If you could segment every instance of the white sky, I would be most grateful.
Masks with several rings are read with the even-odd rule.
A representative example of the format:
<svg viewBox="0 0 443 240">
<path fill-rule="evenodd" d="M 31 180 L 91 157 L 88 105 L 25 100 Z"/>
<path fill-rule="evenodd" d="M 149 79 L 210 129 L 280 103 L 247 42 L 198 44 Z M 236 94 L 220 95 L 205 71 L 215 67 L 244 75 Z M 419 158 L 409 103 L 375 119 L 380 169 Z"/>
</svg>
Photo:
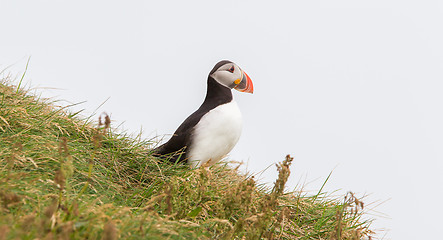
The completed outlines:
<svg viewBox="0 0 443 240">
<path fill-rule="evenodd" d="M 438 204 L 443 195 L 443 110 L 443 3 L 438 1 L 268 1 L 128 1 L 70 1 L 23 1 L 1 0 L 0 5 L 0 70 L 12 64 L 8 71 L 19 76 L 23 72 L 28 57 L 32 56 L 25 82 L 33 87 L 55 88 L 59 90 L 38 90 L 46 95 L 74 102 L 89 101 L 76 108 L 92 112 L 106 99 L 111 97 L 100 110 L 110 113 L 116 125 L 124 121 L 124 127 L 135 134 L 143 127 L 146 137 L 173 133 L 177 126 L 200 105 L 205 95 L 207 74 L 218 60 L 227 59 L 234 61 L 247 72 L 254 82 L 254 95 L 234 92 L 245 119 L 242 138 L 231 155 L 231 159 L 248 161 L 248 170 L 258 172 L 279 161 L 289 152 L 295 157 L 289 184 L 291 190 L 299 182 L 309 182 L 305 189 L 317 191 L 331 170 L 335 170 L 325 189 L 329 191 L 340 189 L 339 193 L 353 191 L 361 195 L 367 194 L 366 203 L 389 200 L 376 208 L 390 218 L 377 217 L 374 227 L 390 229 L 384 239 L 435 239 L 441 235 L 443 209 Z M 277 174 L 273 165 L 262 177 L 264 182 L 273 182 Z"/>
</svg>

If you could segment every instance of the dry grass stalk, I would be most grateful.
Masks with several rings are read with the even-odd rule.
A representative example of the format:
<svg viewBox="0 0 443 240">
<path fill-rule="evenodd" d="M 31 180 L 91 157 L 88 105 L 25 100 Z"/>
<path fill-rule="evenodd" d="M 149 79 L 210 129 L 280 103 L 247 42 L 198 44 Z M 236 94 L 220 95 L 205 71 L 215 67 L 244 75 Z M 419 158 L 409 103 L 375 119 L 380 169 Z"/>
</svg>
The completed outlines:
<svg viewBox="0 0 443 240">
<path fill-rule="evenodd" d="M 109 220 L 104 226 L 103 234 L 102 239 L 103 240 L 116 240 L 118 237 L 117 229 L 114 222 L 111 220 Z"/>
</svg>

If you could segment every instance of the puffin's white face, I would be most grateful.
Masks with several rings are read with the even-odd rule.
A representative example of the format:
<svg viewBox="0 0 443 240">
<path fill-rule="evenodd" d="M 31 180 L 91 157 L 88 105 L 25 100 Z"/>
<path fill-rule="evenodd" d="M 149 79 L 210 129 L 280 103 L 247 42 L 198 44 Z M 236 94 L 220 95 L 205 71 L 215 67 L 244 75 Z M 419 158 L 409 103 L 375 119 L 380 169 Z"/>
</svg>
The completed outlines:
<svg viewBox="0 0 443 240">
<path fill-rule="evenodd" d="M 248 75 L 234 63 L 230 62 L 223 65 L 210 75 L 212 78 L 222 85 L 231 89 L 233 88 L 239 91 L 253 93 L 253 85 L 251 80 Z"/>
</svg>

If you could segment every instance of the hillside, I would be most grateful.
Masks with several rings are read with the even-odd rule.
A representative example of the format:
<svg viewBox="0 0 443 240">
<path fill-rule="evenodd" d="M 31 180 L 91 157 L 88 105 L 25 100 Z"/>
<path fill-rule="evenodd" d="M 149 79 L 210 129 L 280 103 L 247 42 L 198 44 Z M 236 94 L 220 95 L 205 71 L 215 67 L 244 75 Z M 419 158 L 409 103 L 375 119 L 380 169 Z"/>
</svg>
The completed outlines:
<svg viewBox="0 0 443 240">
<path fill-rule="evenodd" d="M 362 239 L 371 233 L 369 226 L 370 222 L 362 220 L 363 203 L 351 194 L 335 199 L 329 198 L 322 192 L 311 196 L 300 191 L 289 193 L 284 191 L 286 181 L 290 173 L 291 157 L 287 155 L 278 166 L 279 175 L 272 190 L 256 182 L 252 176 L 242 174 L 225 164 L 219 164 L 210 168 L 190 169 L 186 166 L 167 163 L 148 155 L 152 142 L 132 137 L 112 129 L 109 118 L 103 115 L 97 123 L 41 98 L 11 84 L 7 78 L 0 81 L 0 239 L 201 239 Z"/>
</svg>

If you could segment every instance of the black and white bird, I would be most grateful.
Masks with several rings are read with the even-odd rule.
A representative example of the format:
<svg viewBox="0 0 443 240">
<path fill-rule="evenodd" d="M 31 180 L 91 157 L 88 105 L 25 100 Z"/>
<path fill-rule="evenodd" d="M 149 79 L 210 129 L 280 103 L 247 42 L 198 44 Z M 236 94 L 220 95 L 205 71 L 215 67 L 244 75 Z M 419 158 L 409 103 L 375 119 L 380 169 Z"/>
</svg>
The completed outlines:
<svg viewBox="0 0 443 240">
<path fill-rule="evenodd" d="M 238 141 L 241 134 L 242 126 L 242 116 L 237 104 L 233 99 L 231 89 L 235 89 L 241 92 L 253 93 L 253 85 L 249 76 L 239 67 L 231 61 L 224 60 L 217 63 L 208 75 L 206 96 L 202 105 L 183 122 L 175 132 L 169 141 L 154 150 L 154 154 L 164 156 L 173 162 L 182 162 L 186 161 L 193 167 L 198 167 L 202 165 L 209 166 L 221 160 L 231 151 Z"/>
</svg>

